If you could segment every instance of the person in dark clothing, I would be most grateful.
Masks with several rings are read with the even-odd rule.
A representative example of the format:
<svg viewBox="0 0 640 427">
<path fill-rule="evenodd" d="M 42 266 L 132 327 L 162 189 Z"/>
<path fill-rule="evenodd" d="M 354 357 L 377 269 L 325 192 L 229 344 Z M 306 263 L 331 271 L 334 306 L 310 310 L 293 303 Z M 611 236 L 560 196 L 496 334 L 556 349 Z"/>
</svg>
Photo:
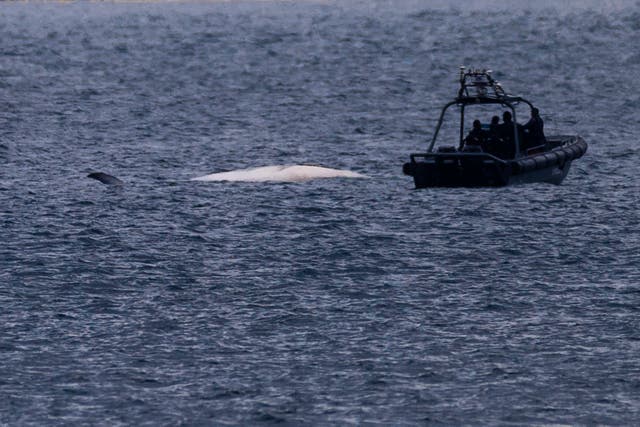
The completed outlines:
<svg viewBox="0 0 640 427">
<path fill-rule="evenodd" d="M 490 132 L 490 137 L 497 140 L 499 137 L 498 133 L 499 125 L 499 117 L 497 116 L 493 116 L 491 120 L 489 134 Z"/>
<path fill-rule="evenodd" d="M 473 123 L 473 127 L 472 129 L 464 140 L 463 151 L 483 151 L 488 136 L 486 131 L 483 130 L 480 121 L 476 119 Z"/>
<path fill-rule="evenodd" d="M 536 108 L 531 108 L 531 117 L 529 121 L 523 126 L 523 130 L 525 134 L 525 139 L 527 148 L 536 146 L 544 144 L 546 141 L 544 134 L 544 123 L 542 119 L 539 114 L 539 110 Z"/>
<path fill-rule="evenodd" d="M 499 116 L 493 116 L 490 123 L 489 128 L 487 140 L 485 146 L 483 147 L 484 151 L 494 155 L 500 155 L 501 151 L 500 144 L 501 142 L 499 134 Z"/>
<path fill-rule="evenodd" d="M 505 111 L 503 114 L 503 122 L 497 126 L 497 133 L 500 139 L 500 151 L 503 158 L 513 158 L 515 155 L 515 148 L 514 125 L 511 112 Z"/>
<path fill-rule="evenodd" d="M 508 111 L 503 112 L 503 123 L 498 126 L 498 133 L 499 137 L 505 141 L 513 141 L 514 137 L 514 126 L 512 120 L 512 114 Z"/>
</svg>

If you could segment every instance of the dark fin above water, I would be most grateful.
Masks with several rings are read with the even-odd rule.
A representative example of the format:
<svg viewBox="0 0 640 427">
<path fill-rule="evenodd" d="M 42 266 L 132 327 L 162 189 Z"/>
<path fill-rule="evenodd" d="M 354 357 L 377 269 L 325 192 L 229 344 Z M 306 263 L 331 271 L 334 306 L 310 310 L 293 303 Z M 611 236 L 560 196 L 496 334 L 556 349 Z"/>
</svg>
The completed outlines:
<svg viewBox="0 0 640 427">
<path fill-rule="evenodd" d="M 97 180 L 104 184 L 109 185 L 121 186 L 125 184 L 122 181 L 115 177 L 111 175 L 105 173 L 99 172 L 94 172 L 89 174 L 88 173 L 87 177 Z"/>
</svg>

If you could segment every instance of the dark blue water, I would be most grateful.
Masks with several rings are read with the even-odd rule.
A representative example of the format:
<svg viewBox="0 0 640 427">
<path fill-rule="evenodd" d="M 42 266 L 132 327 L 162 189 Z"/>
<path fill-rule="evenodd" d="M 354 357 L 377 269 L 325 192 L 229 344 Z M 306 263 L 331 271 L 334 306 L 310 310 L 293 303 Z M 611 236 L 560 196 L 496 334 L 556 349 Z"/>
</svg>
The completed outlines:
<svg viewBox="0 0 640 427">
<path fill-rule="evenodd" d="M 504 6 L 489 0 L 470 2 L 467 9 L 450 8 L 445 2 L 297 3 L 0 4 L 0 425 L 250 425 L 283 423 L 287 425 L 409 425 L 636 424 L 640 418 L 640 233 L 638 160 L 640 127 L 640 7 L 634 1 Z M 575 163 L 562 186 L 530 185 L 498 189 L 413 189 L 413 182 L 400 171 L 409 153 L 425 149 L 441 106 L 455 95 L 458 65 L 490 67 L 508 91 L 528 96 L 541 110 L 548 133 L 579 133 L 590 145 L 587 155 Z M 357 172 L 369 177 L 317 179 L 301 182 L 195 182 L 191 178 L 218 172 L 275 165 L 314 165 Z M 85 177 L 94 170 L 117 175 L 126 185 L 116 189 Z"/>
</svg>

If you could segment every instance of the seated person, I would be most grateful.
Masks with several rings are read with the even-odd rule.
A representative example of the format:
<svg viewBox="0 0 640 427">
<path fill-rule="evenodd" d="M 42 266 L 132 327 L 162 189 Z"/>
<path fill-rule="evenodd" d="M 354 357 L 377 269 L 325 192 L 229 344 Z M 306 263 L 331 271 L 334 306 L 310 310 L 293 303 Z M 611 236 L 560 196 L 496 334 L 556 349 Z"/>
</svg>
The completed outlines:
<svg viewBox="0 0 640 427">
<path fill-rule="evenodd" d="M 473 127 L 472 129 L 464 140 L 464 145 L 461 151 L 483 151 L 486 146 L 486 143 L 488 136 L 487 132 L 482 129 L 481 122 L 476 119 L 473 123 Z"/>
</svg>

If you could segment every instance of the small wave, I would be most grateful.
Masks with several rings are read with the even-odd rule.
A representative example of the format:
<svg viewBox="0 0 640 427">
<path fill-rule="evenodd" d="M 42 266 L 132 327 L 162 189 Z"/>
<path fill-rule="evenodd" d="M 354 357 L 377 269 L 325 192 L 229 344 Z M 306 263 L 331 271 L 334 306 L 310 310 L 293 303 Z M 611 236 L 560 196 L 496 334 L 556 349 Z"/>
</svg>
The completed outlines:
<svg viewBox="0 0 640 427">
<path fill-rule="evenodd" d="M 366 176 L 352 171 L 327 168 L 318 166 L 298 165 L 276 165 L 238 170 L 211 174 L 191 179 L 197 181 L 224 181 L 247 182 L 265 182 L 269 181 L 278 182 L 301 182 L 315 179 L 326 178 L 366 178 Z"/>
</svg>

